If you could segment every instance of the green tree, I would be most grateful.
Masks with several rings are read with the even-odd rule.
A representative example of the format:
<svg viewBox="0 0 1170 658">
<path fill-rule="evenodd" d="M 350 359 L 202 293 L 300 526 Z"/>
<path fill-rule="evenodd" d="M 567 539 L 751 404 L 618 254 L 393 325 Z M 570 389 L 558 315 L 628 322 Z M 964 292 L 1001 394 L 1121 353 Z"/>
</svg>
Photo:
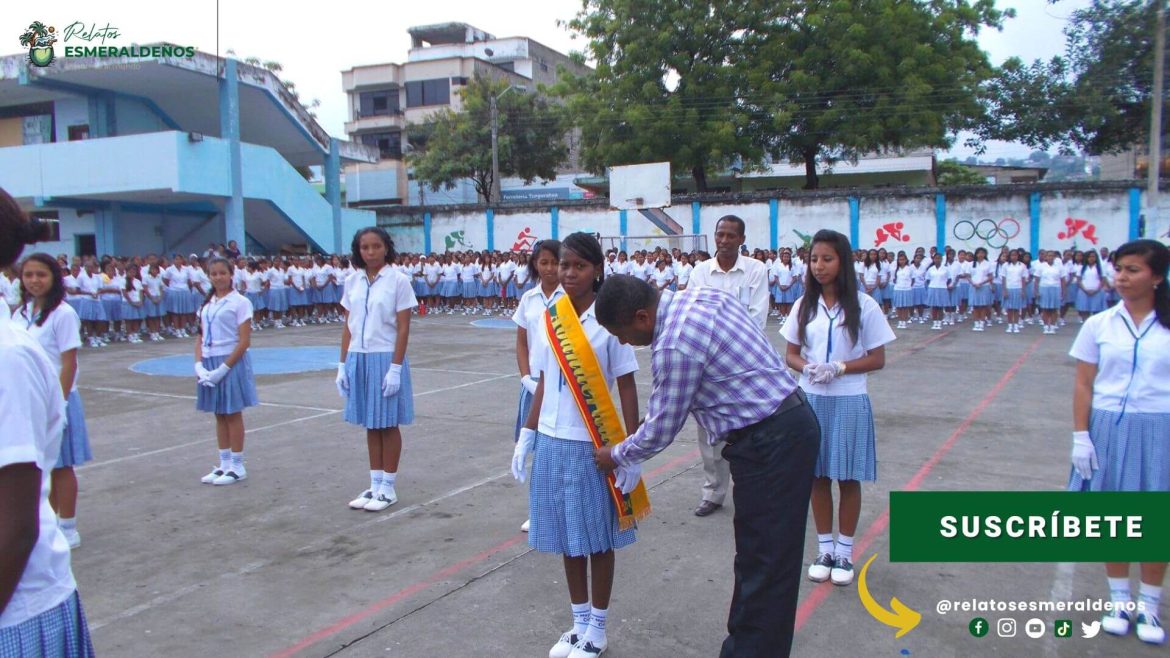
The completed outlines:
<svg viewBox="0 0 1170 658">
<path fill-rule="evenodd" d="M 990 90 L 988 120 L 978 133 L 984 138 L 1018 141 L 1043 150 L 1055 145 L 1068 155 L 1081 148 L 1091 154 L 1117 152 L 1145 139 L 1148 134 L 1153 80 L 1154 43 L 1157 3 L 1144 0 L 1094 0 L 1088 7 L 1073 11 L 1065 29 L 1067 55 L 1027 65 L 1015 57 L 1004 64 Z M 1164 115 L 1163 132 L 1170 121 L 1169 113 Z"/>
<path fill-rule="evenodd" d="M 987 184 L 986 178 L 976 170 L 953 159 L 938 162 L 936 171 L 937 177 L 937 184 L 941 187 L 960 185 L 982 185 Z"/>
<path fill-rule="evenodd" d="M 754 19 L 744 39 L 744 66 L 752 93 L 749 99 L 760 121 L 758 135 L 772 156 L 805 165 L 807 189 L 819 187 L 818 166 L 843 159 L 854 161 L 862 154 L 927 147 L 949 148 L 958 130 L 975 127 L 982 116 L 981 87 L 994 71 L 975 39 L 981 28 L 1001 28 L 1003 20 L 1014 15 L 1012 10 L 997 11 L 992 0 L 933 0 L 927 3 L 898 0 L 758 0 L 751 14 Z"/>
<path fill-rule="evenodd" d="M 723 171 L 736 162 L 758 163 L 763 153 L 758 141 L 752 138 L 751 114 L 739 98 L 744 92 L 736 67 L 750 0 L 584 0 L 583 8 L 566 26 L 587 41 L 585 52 L 577 57 L 583 63 L 587 57 L 596 68 L 589 75 L 575 76 L 564 74 L 555 91 L 564 97 L 570 114 L 581 135 L 581 162 L 586 169 L 600 175 L 609 166 L 669 160 L 673 171 L 692 175 L 699 191 L 707 190 L 707 176 Z"/>
<path fill-rule="evenodd" d="M 567 158 L 566 128 L 561 107 L 552 104 L 544 97 L 515 90 L 508 93 L 509 85 L 506 81 L 497 81 L 477 76 L 461 91 L 462 111 L 444 109 L 431 116 L 427 123 L 408 125 L 408 138 L 413 149 L 407 158 L 416 178 L 434 191 L 453 188 L 460 179 L 470 179 L 485 202 L 492 203 L 493 180 L 491 138 L 491 98 L 497 98 L 498 120 L 497 146 L 500 176 L 518 176 L 528 184 L 537 179 L 553 179 L 557 169 Z"/>
</svg>

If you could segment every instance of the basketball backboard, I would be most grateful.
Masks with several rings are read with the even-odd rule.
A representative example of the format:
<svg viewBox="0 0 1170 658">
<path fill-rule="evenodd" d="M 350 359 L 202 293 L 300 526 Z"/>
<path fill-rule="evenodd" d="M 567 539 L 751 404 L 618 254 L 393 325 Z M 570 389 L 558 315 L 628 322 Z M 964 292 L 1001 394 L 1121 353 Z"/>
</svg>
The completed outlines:
<svg viewBox="0 0 1170 658">
<path fill-rule="evenodd" d="M 635 210 L 671 207 L 671 178 L 669 162 L 619 166 L 608 168 L 610 207 L 620 210 Z"/>
</svg>

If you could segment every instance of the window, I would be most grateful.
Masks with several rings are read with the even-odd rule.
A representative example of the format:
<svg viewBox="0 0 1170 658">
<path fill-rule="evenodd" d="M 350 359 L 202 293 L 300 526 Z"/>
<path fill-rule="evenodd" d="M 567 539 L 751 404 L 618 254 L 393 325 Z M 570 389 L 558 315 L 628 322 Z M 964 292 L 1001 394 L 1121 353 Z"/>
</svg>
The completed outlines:
<svg viewBox="0 0 1170 658">
<path fill-rule="evenodd" d="M 378 147 L 380 158 L 401 158 L 401 133 L 397 131 L 391 132 L 369 133 L 361 135 L 361 143 L 368 145 Z"/>
<path fill-rule="evenodd" d="M 447 78 L 406 82 L 407 107 L 415 107 L 435 105 L 447 105 L 450 101 L 450 86 L 452 82 Z"/>
<path fill-rule="evenodd" d="M 396 114 L 400 112 L 398 89 L 369 92 L 364 92 L 359 95 L 359 101 L 358 118 L 364 117 Z"/>
<path fill-rule="evenodd" d="M 74 125 L 68 127 L 68 141 L 77 141 L 89 139 L 89 125 Z"/>
<path fill-rule="evenodd" d="M 465 77 L 453 77 L 450 79 L 453 86 L 465 86 L 469 84 L 469 78 Z"/>
<path fill-rule="evenodd" d="M 50 237 L 44 242 L 54 242 L 60 240 L 60 228 L 59 213 L 56 211 L 33 211 L 29 213 L 30 219 L 39 219 L 49 224 L 50 228 Z"/>
</svg>

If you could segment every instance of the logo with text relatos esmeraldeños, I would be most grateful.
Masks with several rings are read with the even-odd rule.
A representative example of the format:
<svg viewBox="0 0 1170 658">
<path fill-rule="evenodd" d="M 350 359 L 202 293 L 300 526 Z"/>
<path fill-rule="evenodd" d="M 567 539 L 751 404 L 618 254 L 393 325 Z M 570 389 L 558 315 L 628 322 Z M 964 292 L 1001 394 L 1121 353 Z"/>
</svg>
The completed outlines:
<svg viewBox="0 0 1170 658">
<path fill-rule="evenodd" d="M 49 66 L 57 57 L 51 45 L 59 40 L 64 44 L 64 58 L 92 57 L 97 58 L 149 58 L 172 57 L 194 58 L 196 48 L 165 43 L 145 45 L 134 44 L 127 46 L 107 44 L 122 36 L 117 27 L 107 23 L 101 28 L 98 23 L 73 22 L 60 31 L 37 20 L 23 32 L 20 38 L 21 44 L 30 47 L 29 59 L 32 64 L 41 67 Z"/>
<path fill-rule="evenodd" d="M 52 45 L 57 41 L 57 35 L 55 27 L 46 25 L 39 21 L 34 21 L 20 36 L 20 44 L 29 48 L 29 62 L 35 66 L 44 67 L 48 66 L 55 60 L 55 52 Z"/>
</svg>

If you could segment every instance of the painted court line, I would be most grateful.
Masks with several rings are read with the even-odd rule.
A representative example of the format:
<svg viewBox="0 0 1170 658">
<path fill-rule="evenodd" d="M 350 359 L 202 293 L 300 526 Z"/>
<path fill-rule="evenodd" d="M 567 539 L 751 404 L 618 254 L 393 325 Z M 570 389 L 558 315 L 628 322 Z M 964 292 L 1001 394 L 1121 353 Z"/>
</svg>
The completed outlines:
<svg viewBox="0 0 1170 658">
<path fill-rule="evenodd" d="M 906 483 L 900 491 L 917 491 L 931 471 L 951 450 L 960 438 L 973 424 L 998 396 L 1019 371 L 1027 359 L 1036 351 L 1043 339 L 1038 337 L 1004 374 L 946 440 Z M 797 611 L 795 628 L 798 632 L 824 601 L 835 586 L 826 581 L 814 587 L 807 598 L 801 603 Z M 888 505 L 877 519 L 873 521 L 855 544 L 854 556 L 864 555 L 870 545 L 887 529 L 889 522 L 889 510 Z"/>
<path fill-rule="evenodd" d="M 78 471 L 116 464 L 198 445 L 207 445 L 209 440 L 204 438 L 199 440 L 120 457 L 107 460 L 91 462 L 76 468 Z M 342 413 L 338 410 L 328 410 L 323 412 L 304 417 L 281 422 L 256 428 L 248 428 L 246 433 L 251 434 L 306 421 L 330 415 Z"/>
<path fill-rule="evenodd" d="M 426 578 L 408 586 L 388 597 L 372 604 L 367 607 L 307 636 L 291 646 L 272 654 L 269 658 L 288 658 L 305 649 L 345 630 L 392 605 L 400 602 L 466 569 L 477 565 L 497 554 L 525 540 L 525 535 L 519 535 L 482 551 L 471 557 L 442 569 Z M 645 474 L 643 478 L 648 479 L 683 464 L 694 461 L 700 454 L 697 448 L 681 456 L 677 457 Z M 496 476 L 488 480 L 493 480 L 504 476 Z"/>
<path fill-rule="evenodd" d="M 109 618 L 91 621 L 88 626 L 93 631 L 172 602 L 206 587 L 208 582 L 203 581 L 176 589 L 124 610 Z M 364 528 L 393 519 L 457 496 L 497 480 L 511 476 L 511 471 L 487 477 L 449 491 L 426 501 L 397 510 L 393 513 L 362 522 L 348 528 L 345 532 L 350 535 Z M 470 559 L 448 567 L 439 574 L 406 588 L 409 592 L 394 601 L 400 600 L 431 585 L 431 578 L 436 582 L 445 578 L 446 572 L 455 573 L 484 560 L 524 539 L 522 535 L 487 550 Z M 233 578 L 257 571 L 273 564 L 275 560 L 261 560 L 247 564 L 232 572 L 218 575 L 217 578 Z M 700 453 L 695 449 L 649 472 L 644 477 L 649 478 L 688 461 L 694 460 Z M 296 549 L 296 556 L 313 552 L 328 545 L 333 539 L 333 534 Z M 331 635 L 365 618 L 369 614 L 353 619 L 347 625 L 338 627 Z M 380 609 L 392 603 L 385 603 Z"/>
<path fill-rule="evenodd" d="M 102 461 L 89 462 L 76 470 L 84 470 L 121 463 L 198 445 L 207 445 L 207 438 Z M 317 410 L 321 413 L 256 428 L 248 428 L 246 433 L 250 434 L 311 420 L 329 415 L 342 413 L 342 410 L 307 407 L 300 407 L 293 405 L 283 405 L 272 403 L 267 406 L 273 406 L 313 410 Z M 415 393 L 416 398 L 463 388 L 514 376 L 510 374 L 470 382 L 450 387 Z M 195 396 L 184 396 L 165 394 L 141 393 L 141 394 L 183 399 L 195 399 Z M 90 390 L 98 390 L 122 393 L 132 393 L 136 394 L 141 392 L 122 389 L 112 389 L 94 388 Z"/>
<path fill-rule="evenodd" d="M 196 396 L 190 395 L 170 394 L 118 388 L 82 386 L 78 390 L 85 390 L 151 397 L 188 400 L 197 400 Z M 339 411 L 333 409 L 289 404 L 261 402 L 258 406 L 298 409 L 312 411 Z"/>
</svg>

